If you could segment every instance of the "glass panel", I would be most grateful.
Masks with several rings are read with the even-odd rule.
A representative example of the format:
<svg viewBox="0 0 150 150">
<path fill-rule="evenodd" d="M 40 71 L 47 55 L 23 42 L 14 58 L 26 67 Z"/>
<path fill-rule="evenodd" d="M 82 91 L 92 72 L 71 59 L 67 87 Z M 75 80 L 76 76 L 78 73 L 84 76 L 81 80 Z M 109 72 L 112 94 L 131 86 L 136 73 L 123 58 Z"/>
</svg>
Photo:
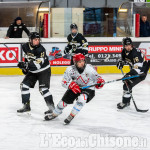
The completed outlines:
<svg viewBox="0 0 150 150">
<path fill-rule="evenodd" d="M 84 25 L 83 29 L 84 31 L 84 35 L 90 37 L 111 37 L 116 36 L 116 30 L 114 30 L 114 27 L 116 27 L 116 10 L 118 9 L 112 8 L 86 8 L 84 11 Z"/>
<path fill-rule="evenodd" d="M 119 37 L 123 37 L 127 36 L 125 37 L 129 36 L 129 37 L 133 35 L 134 31 L 132 30 L 134 30 L 133 23 L 132 8 L 131 4 L 133 3 L 126 2 L 128 3 L 123 3 L 120 7 L 118 11 L 117 22 L 117 36 Z"/>
<path fill-rule="evenodd" d="M 0 37 L 5 37 L 7 30 L 11 23 L 13 23 L 15 18 L 19 16 L 22 18 L 22 22 L 26 24 L 30 31 L 34 30 L 35 31 L 36 24 L 36 20 L 38 7 L 40 3 L 41 2 L 22 2 L 18 3 L 12 2 L 0 2 L 0 19 L 1 17 L 0 26 L 0 33 L 1 31 Z M 26 33 L 23 37 L 27 37 Z"/>
</svg>

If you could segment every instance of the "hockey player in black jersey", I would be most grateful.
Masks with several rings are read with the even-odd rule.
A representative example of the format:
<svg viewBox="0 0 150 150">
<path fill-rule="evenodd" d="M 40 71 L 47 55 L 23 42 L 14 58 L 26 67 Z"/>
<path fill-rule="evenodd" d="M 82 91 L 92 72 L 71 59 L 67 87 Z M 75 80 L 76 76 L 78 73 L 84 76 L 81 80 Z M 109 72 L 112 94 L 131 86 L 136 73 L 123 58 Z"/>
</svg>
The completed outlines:
<svg viewBox="0 0 150 150">
<path fill-rule="evenodd" d="M 139 74 L 141 76 L 137 78 L 135 78 L 128 80 L 125 81 L 123 87 L 123 93 L 122 102 L 118 103 L 117 106 L 118 109 L 122 109 L 130 105 L 131 94 L 129 93 L 132 93 L 132 88 L 143 80 L 144 80 L 148 71 L 148 65 L 146 61 L 144 61 L 144 57 L 140 50 L 137 49 L 133 47 L 132 41 L 130 37 L 129 39 L 128 37 L 123 39 L 123 49 L 121 54 L 122 56 L 121 60 L 118 61 L 117 65 L 118 69 L 122 69 L 124 65 L 129 65 L 130 67 L 130 72 L 129 72 L 124 76 L 130 76 Z M 144 74 L 142 75 L 140 74 Z"/>
<path fill-rule="evenodd" d="M 38 33 L 36 32 L 32 32 L 29 37 L 29 42 L 27 43 L 22 46 L 23 51 L 25 54 L 25 62 L 19 62 L 18 66 L 21 70 L 22 68 L 23 73 L 26 74 L 21 84 L 21 94 L 22 98 L 23 108 L 22 108 L 16 111 L 19 113 L 21 113 L 26 112 L 31 110 L 30 105 L 30 95 L 29 88 L 34 88 L 35 85 L 38 80 L 39 84 L 39 90 L 41 94 L 44 98 L 49 109 L 44 113 L 51 113 L 54 108 L 53 98 L 49 90 L 50 86 L 50 83 L 51 71 L 49 62 L 48 57 L 47 57 L 45 48 L 40 44 L 40 37 Z"/>
<path fill-rule="evenodd" d="M 71 32 L 68 36 L 67 38 L 68 42 L 68 44 L 65 48 L 64 53 L 67 54 L 71 54 L 72 56 L 71 61 L 71 65 L 73 65 L 73 55 L 79 53 L 84 54 L 82 55 L 86 55 L 88 52 L 88 43 L 84 36 L 80 33 L 78 33 L 78 28 L 76 24 L 74 23 L 70 25 L 70 28 Z"/>
</svg>

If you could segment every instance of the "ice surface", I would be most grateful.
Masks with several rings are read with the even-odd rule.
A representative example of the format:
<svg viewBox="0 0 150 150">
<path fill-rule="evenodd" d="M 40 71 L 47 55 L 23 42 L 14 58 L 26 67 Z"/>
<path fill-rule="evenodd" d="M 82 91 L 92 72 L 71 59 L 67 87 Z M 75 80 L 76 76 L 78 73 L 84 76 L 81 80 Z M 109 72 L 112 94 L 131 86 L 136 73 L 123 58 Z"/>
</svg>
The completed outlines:
<svg viewBox="0 0 150 150">
<path fill-rule="evenodd" d="M 116 104 L 121 101 L 122 97 L 122 88 L 123 82 L 118 82 L 112 83 L 105 85 L 103 89 L 96 90 L 96 95 L 92 101 L 86 105 L 81 111 L 68 126 L 63 125 L 63 121 L 69 114 L 73 106 L 74 105 L 69 105 L 59 117 L 54 120 L 47 122 L 43 120 L 44 116 L 43 112 L 47 110 L 47 107 L 43 98 L 40 94 L 38 90 L 38 83 L 35 88 L 30 90 L 31 94 L 31 116 L 25 115 L 18 116 L 16 112 L 17 109 L 22 107 L 21 101 L 20 90 L 20 83 L 25 76 L 0 76 L 0 150 L 37 150 L 66 149 L 84 149 L 119 150 L 117 149 L 126 150 L 130 150 L 134 149 L 143 150 L 150 150 L 150 112 L 144 113 L 140 113 L 136 112 L 132 102 L 130 108 L 121 111 L 117 111 Z M 148 75 L 146 80 L 136 86 L 133 90 L 133 95 L 138 107 L 141 109 L 145 109 L 150 108 L 150 75 Z M 138 142 L 144 141 L 144 147 L 138 143 L 138 146 L 132 144 L 132 147 L 119 146 L 117 143 L 116 146 L 107 147 L 106 145 L 99 147 L 98 143 L 93 143 L 98 141 L 98 135 L 105 138 L 114 138 L 112 137 L 120 138 L 124 140 L 125 137 L 138 138 L 139 140 Z M 51 81 L 51 92 L 54 98 L 55 103 L 56 105 L 63 95 L 65 90 L 61 85 L 62 76 L 52 76 Z M 102 75 L 106 81 L 122 77 L 120 73 L 120 75 Z M 58 142 L 56 138 L 60 136 L 63 138 Z M 83 141 L 80 143 L 80 139 Z"/>
</svg>

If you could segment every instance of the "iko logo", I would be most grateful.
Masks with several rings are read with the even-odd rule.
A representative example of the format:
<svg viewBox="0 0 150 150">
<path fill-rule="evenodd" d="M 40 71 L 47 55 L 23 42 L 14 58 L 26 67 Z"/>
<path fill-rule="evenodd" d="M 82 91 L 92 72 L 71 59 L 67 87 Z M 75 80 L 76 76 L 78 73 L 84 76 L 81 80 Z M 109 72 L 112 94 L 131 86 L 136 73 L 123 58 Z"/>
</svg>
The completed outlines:
<svg viewBox="0 0 150 150">
<path fill-rule="evenodd" d="M 0 47 L 0 63 L 17 63 L 17 62 L 15 58 L 15 56 L 18 60 L 19 55 L 19 51 L 18 47 L 12 47 L 10 48 L 11 52 L 6 48 L 2 47 Z"/>
</svg>

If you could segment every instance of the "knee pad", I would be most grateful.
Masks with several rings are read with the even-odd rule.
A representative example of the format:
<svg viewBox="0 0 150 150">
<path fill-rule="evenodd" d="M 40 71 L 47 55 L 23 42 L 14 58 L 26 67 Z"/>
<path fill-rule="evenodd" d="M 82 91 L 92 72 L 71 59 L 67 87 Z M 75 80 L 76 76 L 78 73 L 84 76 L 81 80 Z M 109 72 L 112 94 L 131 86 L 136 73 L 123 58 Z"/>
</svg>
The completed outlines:
<svg viewBox="0 0 150 150">
<path fill-rule="evenodd" d="M 61 100 L 61 102 L 60 100 L 57 106 L 59 109 L 63 109 L 67 106 L 67 102 L 66 104 L 65 102 Z"/>
<path fill-rule="evenodd" d="M 67 106 L 67 102 L 66 104 L 65 102 L 61 100 L 61 102 L 60 100 L 53 112 L 55 115 L 60 115 L 65 107 Z"/>
<path fill-rule="evenodd" d="M 80 94 L 80 96 L 78 98 L 77 103 L 78 105 L 82 105 L 83 106 L 87 101 L 88 96 L 85 94 Z"/>
<path fill-rule="evenodd" d="M 132 97 L 131 96 L 130 92 L 129 91 L 125 91 L 124 89 L 123 93 L 123 97 L 128 98 Z"/>
<path fill-rule="evenodd" d="M 71 112 L 71 113 L 74 117 L 77 113 L 78 114 L 85 104 L 87 100 L 87 97 L 89 97 L 85 94 L 80 94 L 80 97 L 79 95 L 78 99 Z"/>
<path fill-rule="evenodd" d="M 28 86 L 23 83 L 22 84 L 21 82 L 20 87 L 22 94 L 29 94 L 29 86 Z"/>
<path fill-rule="evenodd" d="M 20 89 L 26 88 L 27 89 L 31 88 L 27 85 L 23 83 L 20 84 Z"/>
<path fill-rule="evenodd" d="M 48 88 L 39 88 L 39 90 L 42 96 L 45 97 L 50 96 L 52 94 L 50 93 Z"/>
</svg>

